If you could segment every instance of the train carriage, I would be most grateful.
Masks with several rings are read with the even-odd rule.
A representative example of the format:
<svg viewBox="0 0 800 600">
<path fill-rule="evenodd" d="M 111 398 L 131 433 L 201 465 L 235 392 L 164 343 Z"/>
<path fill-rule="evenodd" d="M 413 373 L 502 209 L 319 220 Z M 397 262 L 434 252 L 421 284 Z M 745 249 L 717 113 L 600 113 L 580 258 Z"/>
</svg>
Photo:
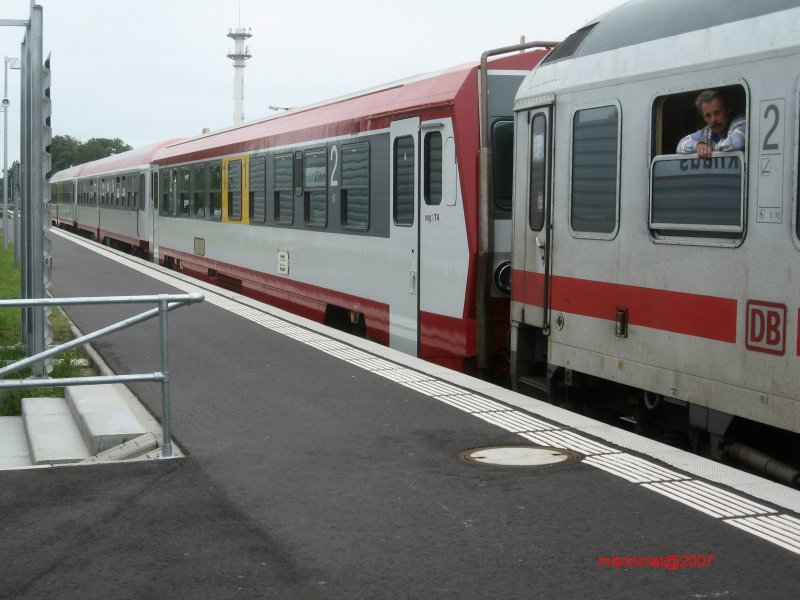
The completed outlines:
<svg viewBox="0 0 800 600">
<path fill-rule="evenodd" d="M 126 250 L 131 250 L 142 256 L 147 256 L 153 243 L 152 237 L 154 216 L 150 203 L 145 200 L 151 196 L 152 174 L 151 161 L 156 151 L 177 139 L 171 139 L 73 167 L 56 173 L 50 180 L 52 190 L 51 198 L 56 197 L 58 202 L 51 202 L 51 223 L 56 226 L 73 231 L 91 239 Z"/>
<path fill-rule="evenodd" d="M 513 101 L 520 82 L 554 44 L 532 43 L 485 52 L 481 62 L 413 78 L 194 138 L 158 144 L 80 166 L 79 170 L 57 174 L 52 181 L 71 181 L 76 191 L 74 229 L 101 242 L 133 248 L 160 263 L 323 322 L 367 336 L 401 350 L 463 371 L 508 378 L 507 358 L 513 147 Z"/>
<path fill-rule="evenodd" d="M 609 406 L 633 416 L 641 428 L 648 422 L 711 433 L 713 445 L 743 419 L 800 433 L 800 338 L 797 331 L 800 314 L 800 227 L 797 216 L 798 108 L 800 81 L 800 11 L 797 1 L 775 0 L 753 3 L 634 0 L 591 22 L 562 43 L 524 80 L 517 97 L 512 304 L 512 377 L 515 388 Z M 722 90 L 747 123 L 748 141 L 743 152 L 715 152 L 711 161 L 675 152 L 679 138 L 703 126 L 693 101 L 705 89 Z"/>
</svg>

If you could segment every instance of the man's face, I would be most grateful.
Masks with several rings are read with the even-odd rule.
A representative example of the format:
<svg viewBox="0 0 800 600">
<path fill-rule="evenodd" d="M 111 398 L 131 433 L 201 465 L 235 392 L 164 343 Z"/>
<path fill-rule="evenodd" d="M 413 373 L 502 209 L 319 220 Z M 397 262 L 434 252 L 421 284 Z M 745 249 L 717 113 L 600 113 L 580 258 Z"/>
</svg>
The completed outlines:
<svg viewBox="0 0 800 600">
<path fill-rule="evenodd" d="M 722 103 L 717 97 L 708 102 L 701 103 L 701 111 L 705 122 L 715 134 L 722 136 L 726 131 L 728 123 L 728 115 L 726 110 Z"/>
</svg>

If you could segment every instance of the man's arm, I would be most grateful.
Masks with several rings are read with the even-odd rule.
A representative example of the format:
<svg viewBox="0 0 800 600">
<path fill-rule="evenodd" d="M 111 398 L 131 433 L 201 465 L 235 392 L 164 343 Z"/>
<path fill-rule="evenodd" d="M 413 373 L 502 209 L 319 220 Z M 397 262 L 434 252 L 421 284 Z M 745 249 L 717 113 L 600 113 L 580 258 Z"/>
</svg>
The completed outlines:
<svg viewBox="0 0 800 600">
<path fill-rule="evenodd" d="M 695 153 L 697 144 L 701 142 L 703 138 L 703 134 L 702 129 L 698 131 L 688 135 L 681 139 L 677 147 L 676 152 L 682 154 Z"/>
</svg>

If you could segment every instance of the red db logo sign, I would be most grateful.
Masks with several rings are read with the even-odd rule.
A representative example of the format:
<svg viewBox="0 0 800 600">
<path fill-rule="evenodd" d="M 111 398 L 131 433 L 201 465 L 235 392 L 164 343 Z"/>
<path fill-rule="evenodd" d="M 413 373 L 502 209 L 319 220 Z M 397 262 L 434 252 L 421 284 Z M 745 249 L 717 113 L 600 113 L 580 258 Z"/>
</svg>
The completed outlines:
<svg viewBox="0 0 800 600">
<path fill-rule="evenodd" d="M 779 355 L 783 355 L 785 351 L 786 327 L 786 305 L 755 301 L 747 301 L 746 345 L 747 349 L 762 352 Z"/>
</svg>

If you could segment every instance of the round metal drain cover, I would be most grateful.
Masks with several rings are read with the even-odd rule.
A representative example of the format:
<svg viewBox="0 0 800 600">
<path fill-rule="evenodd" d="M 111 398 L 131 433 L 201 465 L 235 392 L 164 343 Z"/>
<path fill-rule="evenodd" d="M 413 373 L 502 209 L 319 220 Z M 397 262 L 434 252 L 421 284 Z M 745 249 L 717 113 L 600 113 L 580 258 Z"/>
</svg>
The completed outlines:
<svg viewBox="0 0 800 600">
<path fill-rule="evenodd" d="M 483 464 L 502 466 L 543 466 L 577 461 L 580 457 L 574 452 L 560 448 L 525 446 L 498 446 L 496 447 L 487 447 L 470 450 L 461 453 L 460 456 L 467 461 Z"/>
</svg>

